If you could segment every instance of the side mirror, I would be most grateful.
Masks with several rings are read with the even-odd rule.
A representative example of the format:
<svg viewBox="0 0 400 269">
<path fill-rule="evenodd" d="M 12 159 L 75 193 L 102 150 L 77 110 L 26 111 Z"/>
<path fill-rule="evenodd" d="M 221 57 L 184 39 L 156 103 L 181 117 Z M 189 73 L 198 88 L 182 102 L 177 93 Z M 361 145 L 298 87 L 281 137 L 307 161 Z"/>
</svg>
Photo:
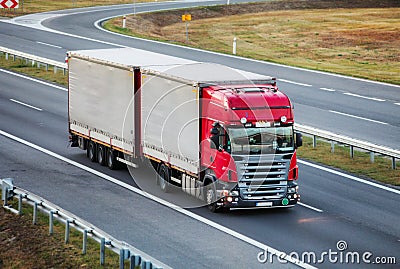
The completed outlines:
<svg viewBox="0 0 400 269">
<path fill-rule="evenodd" d="M 295 147 L 297 148 L 302 146 L 303 144 L 302 134 L 297 132 L 295 134 L 295 140 L 296 142 Z"/>
</svg>

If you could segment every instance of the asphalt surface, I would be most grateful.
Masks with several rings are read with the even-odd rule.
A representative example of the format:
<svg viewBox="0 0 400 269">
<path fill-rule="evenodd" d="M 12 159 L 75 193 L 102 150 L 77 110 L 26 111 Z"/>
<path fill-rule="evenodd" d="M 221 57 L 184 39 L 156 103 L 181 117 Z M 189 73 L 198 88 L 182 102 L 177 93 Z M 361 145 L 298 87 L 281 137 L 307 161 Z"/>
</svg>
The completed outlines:
<svg viewBox="0 0 400 269">
<path fill-rule="evenodd" d="M 47 30 L 42 31 L 7 23 L 0 23 L 0 45 L 60 61 L 64 60 L 65 52 L 69 50 L 103 48 L 128 46 L 200 61 L 215 62 L 253 72 L 274 76 L 278 78 L 278 85 L 282 91 L 289 95 L 295 106 L 296 122 L 325 130 L 397 149 L 400 149 L 400 101 L 399 86 L 311 71 L 274 64 L 196 50 L 133 38 L 114 35 L 100 30 L 93 24 L 106 18 L 133 12 L 133 5 L 125 5 L 106 8 L 96 8 L 51 12 L 47 15 L 32 15 L 14 19 L 12 22 Z M 141 12 L 199 5 L 201 2 L 168 2 L 141 4 L 136 4 L 136 13 Z M 205 1 L 200 5 L 215 4 L 217 1 Z M 49 29 L 54 32 L 65 34 L 48 33 Z M 51 18 L 46 20 L 46 16 Z"/>
<path fill-rule="evenodd" d="M 399 107 L 396 103 L 400 103 L 399 87 L 390 85 L 313 72 L 272 64 L 194 50 L 114 35 L 99 30 L 92 24 L 102 18 L 132 12 L 132 5 L 104 10 L 100 8 L 82 9 L 78 15 L 73 11 L 53 12 L 54 18 L 44 21 L 45 26 L 71 34 L 66 35 L 0 22 L 0 45 L 63 62 L 67 50 L 129 46 L 196 60 L 217 62 L 250 71 L 278 77 L 281 90 L 287 93 L 294 102 L 297 122 L 385 145 L 399 149 Z M 169 265 L 178 268 L 272 268 L 267 264 L 258 263 L 257 258 L 260 249 L 191 218 L 93 175 L 0 136 L 0 174 L 2 178 L 14 177 L 17 185 L 43 196 L 106 231 L 119 239 L 124 240 Z M 345 240 L 349 251 L 360 253 L 371 252 L 373 257 L 392 256 L 397 257 L 397 265 L 357 264 L 330 262 L 325 255 L 324 264 L 313 264 L 319 268 L 397 268 L 400 260 L 399 194 L 352 180 L 342 175 L 333 173 L 301 163 L 299 183 L 303 203 L 311 208 L 299 205 L 289 210 L 257 210 L 235 211 L 225 214 L 212 214 L 203 207 L 188 209 L 193 213 L 227 227 L 261 243 L 288 253 L 314 252 L 319 259 L 323 252 L 337 251 L 337 241 Z M 194 201 L 178 191 L 163 195 L 154 184 L 154 172 L 144 167 L 130 173 L 126 170 L 112 171 L 89 162 L 82 151 L 68 147 L 67 136 L 67 92 L 0 72 L 0 130 L 24 139 L 111 176 L 122 182 L 135 186 L 133 179 L 147 181 L 146 191 L 153 185 L 152 192 L 157 196 L 176 204 L 191 207 Z M 137 12 L 157 9 L 200 4 L 198 2 L 137 4 Z M 21 23 L 37 27 L 37 22 L 49 15 L 36 15 L 15 20 Z M 273 268 L 283 266 L 276 261 Z"/>
<path fill-rule="evenodd" d="M 149 199 L 138 195 L 88 173 L 0 136 L 0 173 L 2 178 L 14 177 L 16 185 L 38 194 L 92 223 L 117 238 L 126 241 L 174 268 L 272 268 L 267 264 L 258 263 L 257 256 L 261 249 L 225 234 Z M 318 260 L 323 252 L 338 251 L 336 244 L 342 240 L 346 241 L 349 251 L 362 254 L 368 251 L 375 257 L 395 257 L 399 261 L 400 245 L 399 210 L 400 194 L 371 186 L 304 164 L 300 164 L 300 191 L 303 203 L 321 211 L 317 211 L 300 205 L 288 210 L 249 210 L 235 211 L 225 214 L 212 214 L 204 207 L 188 209 L 189 211 L 233 230 L 258 242 L 288 253 L 295 252 L 301 257 L 302 253 L 315 252 Z M 153 187 L 153 193 L 161 198 L 177 204 L 189 198 L 179 191 L 163 195 L 155 184 L 153 171 L 144 167 L 133 171 L 131 176 L 127 170 L 111 171 L 89 161 L 83 151 L 67 146 L 67 92 L 5 73 L 0 71 L 1 88 L 0 95 L 0 130 L 21 138 L 111 176 L 122 182 L 135 185 L 132 178 L 147 179 Z M 332 263 L 325 256 L 324 263 L 314 265 L 320 268 L 399 268 L 395 265 L 359 264 Z M 274 266 L 282 265 L 276 262 Z"/>
</svg>

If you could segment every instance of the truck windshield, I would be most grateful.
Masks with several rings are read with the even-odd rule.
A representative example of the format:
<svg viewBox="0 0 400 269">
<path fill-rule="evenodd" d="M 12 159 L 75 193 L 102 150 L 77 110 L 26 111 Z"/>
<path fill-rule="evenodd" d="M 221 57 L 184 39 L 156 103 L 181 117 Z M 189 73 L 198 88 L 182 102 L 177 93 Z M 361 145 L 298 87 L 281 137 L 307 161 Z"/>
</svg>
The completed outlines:
<svg viewBox="0 0 400 269">
<path fill-rule="evenodd" d="M 267 154 L 279 152 L 288 152 L 294 150 L 293 127 L 289 126 L 287 127 L 280 127 L 258 128 L 232 128 L 228 129 L 229 137 L 230 150 L 232 154 Z"/>
</svg>

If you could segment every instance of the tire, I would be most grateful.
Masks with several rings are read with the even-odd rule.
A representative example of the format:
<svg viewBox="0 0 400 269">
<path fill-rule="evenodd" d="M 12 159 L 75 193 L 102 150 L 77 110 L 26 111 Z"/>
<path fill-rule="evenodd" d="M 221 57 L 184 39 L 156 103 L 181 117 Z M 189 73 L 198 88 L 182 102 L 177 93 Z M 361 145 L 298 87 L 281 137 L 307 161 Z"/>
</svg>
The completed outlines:
<svg viewBox="0 0 400 269">
<path fill-rule="evenodd" d="M 96 148 L 96 143 L 92 141 L 90 141 L 87 148 L 87 155 L 92 162 L 96 162 L 97 161 Z"/>
<path fill-rule="evenodd" d="M 214 187 L 213 184 L 210 184 L 206 186 L 205 191 L 205 200 L 207 204 L 207 208 L 213 213 L 218 212 L 216 202 L 215 203 L 216 197 L 216 192 Z"/>
<path fill-rule="evenodd" d="M 100 165 L 105 166 L 106 164 L 107 159 L 106 158 L 106 150 L 104 146 L 102 145 L 98 145 L 97 150 L 97 159 Z"/>
<path fill-rule="evenodd" d="M 170 175 L 169 168 L 164 164 L 160 164 L 158 169 L 158 173 L 157 178 L 158 178 L 157 182 L 160 186 L 161 190 L 165 193 L 169 192 L 171 188 L 170 183 Z"/>
<path fill-rule="evenodd" d="M 113 170 L 117 170 L 119 168 L 119 164 L 117 158 L 116 160 L 116 155 L 112 149 L 110 147 L 107 151 L 107 160 L 106 162 L 109 169 Z"/>
</svg>

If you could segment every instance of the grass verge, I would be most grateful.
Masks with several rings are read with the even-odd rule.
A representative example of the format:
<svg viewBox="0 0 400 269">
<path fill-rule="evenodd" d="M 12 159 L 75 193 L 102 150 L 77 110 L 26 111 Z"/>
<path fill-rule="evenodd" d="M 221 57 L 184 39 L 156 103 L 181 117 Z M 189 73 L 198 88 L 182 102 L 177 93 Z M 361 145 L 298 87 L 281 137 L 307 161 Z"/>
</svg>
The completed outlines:
<svg viewBox="0 0 400 269">
<path fill-rule="evenodd" d="M 32 214 L 33 210 L 31 206 L 23 204 L 22 210 L 23 214 L 19 216 L 12 213 L 3 208 L 0 208 L 0 268 L 85 268 L 119 268 L 119 255 L 106 248 L 105 262 L 105 266 L 100 266 L 100 245 L 88 236 L 87 255 L 82 255 L 82 234 L 74 229 L 70 229 L 70 242 L 64 245 L 65 225 L 58 221 L 54 221 L 54 231 L 53 235 L 49 235 L 49 216 L 43 213 L 39 213 L 36 226 L 32 224 Z M 18 202 L 14 198 L 10 203 L 15 208 L 17 208 Z M 124 268 L 129 268 L 129 264 L 127 261 Z"/>
<path fill-rule="evenodd" d="M 268 1 L 263 3 L 197 8 L 135 15 L 127 17 L 127 29 L 121 28 L 121 18 L 110 20 L 103 25 L 106 29 L 123 34 L 169 42 L 223 53 L 232 54 L 233 38 L 237 37 L 237 55 L 262 60 L 288 65 L 364 78 L 396 84 L 400 84 L 400 55 L 398 51 L 400 44 L 400 2 L 392 1 L 317 1 Z M 189 42 L 186 41 L 185 23 L 181 22 L 181 14 L 190 13 L 193 19 L 189 24 Z"/>
<path fill-rule="evenodd" d="M 0 9 L 0 16 L 8 17 L 12 17 L 35 13 L 74 8 L 80 8 L 85 7 L 106 5 L 125 4 L 131 4 L 134 2 L 131 0 L 59 0 L 55 1 L 43 0 L 19 0 L 20 6 L 18 9 Z M 136 3 L 145 2 L 149 2 L 153 0 L 136 0 Z"/>
<path fill-rule="evenodd" d="M 400 172 L 399 167 L 400 163 L 398 160 L 395 171 L 391 165 L 392 159 L 384 156 L 375 156 L 374 163 L 371 163 L 369 153 L 355 150 L 354 153 L 354 158 L 350 158 L 350 149 L 348 146 L 335 144 L 334 152 L 331 152 L 331 143 L 321 140 L 317 140 L 317 147 L 313 148 L 312 138 L 308 137 L 303 137 L 303 146 L 297 150 L 297 157 L 325 165 L 337 168 L 344 171 L 354 174 L 363 178 L 372 179 L 385 184 L 389 184 L 395 186 L 400 186 Z"/>
</svg>

